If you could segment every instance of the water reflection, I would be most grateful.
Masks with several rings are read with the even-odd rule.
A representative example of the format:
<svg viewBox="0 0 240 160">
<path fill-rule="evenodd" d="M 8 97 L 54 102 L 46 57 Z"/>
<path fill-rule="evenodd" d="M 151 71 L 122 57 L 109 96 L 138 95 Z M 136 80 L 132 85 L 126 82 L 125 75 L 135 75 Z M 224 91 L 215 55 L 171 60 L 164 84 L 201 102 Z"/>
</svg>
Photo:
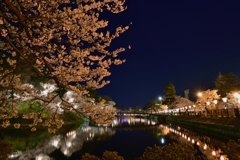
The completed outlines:
<svg viewBox="0 0 240 160">
<path fill-rule="evenodd" d="M 24 152 L 19 155 L 19 160 L 25 160 L 30 159 L 43 160 L 53 159 L 53 157 L 48 156 L 56 150 L 60 150 L 66 157 L 70 157 L 73 153 L 79 150 L 81 150 L 82 147 L 84 142 L 93 140 L 93 138 L 105 136 L 111 136 L 115 134 L 115 132 L 112 128 L 106 127 L 89 127 L 87 124 L 77 130 L 71 131 L 69 132 L 65 135 L 55 135 L 47 139 L 42 142 L 34 149 L 28 150 Z M 10 156 L 9 154 L 9 158 L 12 158 L 11 154 Z"/>
<path fill-rule="evenodd" d="M 159 124 L 154 120 L 152 120 L 140 117 L 139 118 L 133 117 L 128 117 L 122 118 L 115 119 L 111 125 L 107 127 L 100 126 L 90 126 L 87 124 L 75 130 L 67 132 L 65 135 L 55 135 L 40 142 L 36 148 L 27 150 L 28 151 L 14 153 L 14 155 L 9 155 L 10 160 L 17 157 L 21 160 L 35 159 L 36 160 L 47 160 L 54 159 L 54 157 L 51 157 L 52 153 L 57 150 L 61 152 L 65 157 L 71 157 L 73 153 L 78 151 L 82 149 L 84 143 L 92 141 L 100 141 L 104 138 L 114 136 L 117 130 L 130 130 L 139 129 L 143 130 L 148 133 L 149 137 L 154 137 L 158 141 L 158 145 L 166 145 L 170 142 L 181 142 L 187 145 L 194 145 L 194 148 L 198 148 L 200 152 L 206 155 L 209 160 L 217 158 L 217 159 L 226 160 L 227 156 L 223 153 L 219 147 L 224 145 L 223 141 L 216 140 L 184 128 L 178 126 L 166 125 Z M 140 137 L 137 137 L 143 141 L 148 141 Z M 131 143 L 137 143 L 136 141 Z M 111 145 L 117 145 L 116 143 Z M 121 141 L 121 139 L 118 140 Z"/>
<path fill-rule="evenodd" d="M 224 144 L 224 142 L 219 141 L 197 133 L 180 127 L 179 126 L 175 127 L 170 127 L 166 125 L 159 125 L 159 128 L 163 129 L 161 130 L 166 130 L 166 128 L 169 132 L 169 135 L 171 135 L 171 139 L 175 139 L 176 141 L 186 143 L 184 144 L 198 146 L 199 151 L 203 153 L 208 159 L 215 159 L 228 160 L 227 155 L 222 152 L 219 146 L 223 146 Z"/>
<path fill-rule="evenodd" d="M 150 126 L 155 125 L 158 123 L 155 120 L 143 118 L 144 117 L 135 118 L 137 117 L 122 117 L 124 118 L 119 118 L 114 120 L 112 124 L 112 127 L 127 126 Z"/>
<path fill-rule="evenodd" d="M 19 158 L 17 159 L 22 160 L 33 159 L 40 160 L 45 159 L 43 160 L 53 159 L 53 157 L 48 156 L 55 151 L 58 150 L 66 157 L 70 157 L 73 153 L 82 149 L 84 142 L 90 141 L 94 139 L 95 140 L 101 140 L 102 137 L 110 137 L 114 135 L 115 133 L 115 128 L 117 127 L 130 126 L 139 126 L 137 125 L 144 126 L 155 125 L 156 121 L 148 119 L 140 118 L 129 117 L 127 118 L 123 118 L 115 119 L 111 125 L 109 126 L 91 126 L 87 123 L 82 127 L 76 130 L 71 131 L 67 133 L 65 134 L 67 135 L 55 135 L 48 138 L 39 143 L 36 148 L 32 149 L 28 149 L 24 152 L 15 152 L 9 155 L 9 159 L 14 159 Z"/>
</svg>

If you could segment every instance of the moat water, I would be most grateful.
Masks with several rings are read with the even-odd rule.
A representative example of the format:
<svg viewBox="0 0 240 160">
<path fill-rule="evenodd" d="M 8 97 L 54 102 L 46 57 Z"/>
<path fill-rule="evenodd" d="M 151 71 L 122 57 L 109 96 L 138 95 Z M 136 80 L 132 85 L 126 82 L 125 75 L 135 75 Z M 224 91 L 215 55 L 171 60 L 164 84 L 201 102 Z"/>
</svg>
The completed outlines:
<svg viewBox="0 0 240 160">
<path fill-rule="evenodd" d="M 123 118 L 116 118 L 111 126 L 90 126 L 87 122 L 83 125 L 73 128 L 66 126 L 64 131 L 55 135 L 50 135 L 44 132 L 37 133 L 37 132 L 27 136 L 27 132 L 23 130 L 18 131 L 17 135 L 2 135 L 5 140 L 12 141 L 19 152 L 9 155 L 9 159 L 22 159 L 26 160 L 28 159 L 45 160 L 49 159 L 56 160 L 74 160 L 81 159 L 82 154 L 89 153 L 101 157 L 103 152 L 107 150 L 110 151 L 116 151 L 119 155 L 123 156 L 125 160 L 133 160 L 141 156 L 147 147 L 152 147 L 155 145 L 163 146 L 173 142 L 182 142 L 187 144 L 185 145 L 193 145 L 196 141 L 203 151 L 210 154 L 213 150 L 220 149 L 218 144 L 224 143 L 230 140 L 230 138 L 224 137 L 215 137 L 201 134 L 178 126 L 174 126 L 171 124 L 159 124 L 153 120 L 151 120 L 142 118 L 127 117 Z"/>
</svg>

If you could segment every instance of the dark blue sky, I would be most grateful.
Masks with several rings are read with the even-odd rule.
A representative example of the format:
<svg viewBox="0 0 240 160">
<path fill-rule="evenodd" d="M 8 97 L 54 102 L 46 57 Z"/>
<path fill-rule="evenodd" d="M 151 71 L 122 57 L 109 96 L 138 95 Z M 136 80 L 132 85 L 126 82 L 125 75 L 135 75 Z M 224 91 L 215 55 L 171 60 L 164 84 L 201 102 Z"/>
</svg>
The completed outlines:
<svg viewBox="0 0 240 160">
<path fill-rule="evenodd" d="M 166 84 L 170 82 L 174 84 L 178 95 L 184 96 L 184 89 L 190 89 L 190 97 L 194 97 L 196 91 L 210 89 L 214 87 L 214 82 L 219 73 L 232 72 L 240 77 L 240 1 L 223 1 L 219 0 L 215 1 L 203 0 L 199 1 L 189 0 L 127 0 L 126 4 L 129 9 L 119 14 L 115 14 L 109 17 L 109 26 L 125 25 L 131 23 L 130 29 L 113 42 L 113 47 L 127 46 L 130 44 L 132 48 L 120 54 L 120 57 L 126 59 L 126 63 L 122 65 L 113 67 L 110 71 L 112 72 L 111 76 L 107 78 L 111 83 L 98 91 L 101 94 L 111 96 L 116 103 L 130 107 L 137 105 L 142 107 L 149 101 L 160 96 L 164 95 L 163 90 Z"/>
</svg>

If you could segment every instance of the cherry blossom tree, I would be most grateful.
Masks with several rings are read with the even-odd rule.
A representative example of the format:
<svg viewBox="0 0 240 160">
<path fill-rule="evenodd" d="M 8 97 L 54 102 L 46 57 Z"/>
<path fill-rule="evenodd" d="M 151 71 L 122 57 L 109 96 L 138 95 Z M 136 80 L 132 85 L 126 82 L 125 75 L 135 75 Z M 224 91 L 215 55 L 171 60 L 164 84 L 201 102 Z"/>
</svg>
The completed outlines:
<svg viewBox="0 0 240 160">
<path fill-rule="evenodd" d="M 212 90 L 208 89 L 208 90 L 201 92 L 201 95 L 200 93 L 197 100 L 198 106 L 198 107 L 202 107 L 206 109 L 216 109 L 216 103 L 215 105 L 214 100 L 218 100 L 220 97 L 217 93 L 218 90 Z"/>
<path fill-rule="evenodd" d="M 58 120 L 57 116 L 60 111 L 68 111 L 72 110 L 84 117 L 90 118 L 98 123 L 109 123 L 109 119 L 114 113 L 113 109 L 104 108 L 104 100 L 96 104 L 94 100 L 88 96 L 88 88 L 99 89 L 110 82 L 103 79 L 110 75 L 109 68 L 113 65 L 119 65 L 126 61 L 117 57 L 119 53 L 126 50 L 122 47 L 115 50 L 110 50 L 111 41 L 118 37 L 129 28 L 129 26 L 121 27 L 117 27 L 115 31 L 108 31 L 107 27 L 109 22 L 100 16 L 103 12 L 116 13 L 120 13 L 127 8 L 124 6 L 125 0 L 43 0 L 39 1 L 31 0 L 27 1 L 23 0 L 3 0 L 0 5 L 0 59 L 0 117 L 3 121 L 3 128 L 11 125 L 10 119 L 19 117 L 16 108 L 21 101 L 29 95 L 29 100 L 31 104 L 37 101 L 42 104 L 42 111 L 37 113 L 34 112 L 23 116 L 24 118 L 33 119 L 33 124 L 29 125 L 34 131 L 38 123 L 44 123 L 48 127 L 50 132 L 54 132 L 56 127 L 60 128 L 63 123 L 62 120 Z M 41 78 L 51 86 L 55 86 L 53 90 L 47 91 L 45 95 L 40 94 L 47 89 L 42 86 L 42 90 L 33 86 L 34 82 L 32 74 L 34 74 L 37 79 Z M 27 83 L 22 80 L 23 74 L 30 73 Z M 48 118 L 44 117 L 44 112 L 50 113 Z M 13 125 L 18 128 L 21 125 L 17 123 Z"/>
<path fill-rule="evenodd" d="M 240 96 L 239 92 L 230 92 L 226 94 L 228 106 L 231 105 L 236 108 L 238 108 L 240 101 Z"/>
<path fill-rule="evenodd" d="M 177 109 L 182 108 L 186 106 L 190 106 L 194 105 L 194 102 L 193 102 L 186 98 L 179 96 L 177 96 L 175 97 L 176 101 L 175 99 L 175 104 L 174 104 L 176 108 L 179 108 Z"/>
<path fill-rule="evenodd" d="M 160 110 L 168 110 L 168 106 L 166 105 L 160 105 Z"/>
</svg>

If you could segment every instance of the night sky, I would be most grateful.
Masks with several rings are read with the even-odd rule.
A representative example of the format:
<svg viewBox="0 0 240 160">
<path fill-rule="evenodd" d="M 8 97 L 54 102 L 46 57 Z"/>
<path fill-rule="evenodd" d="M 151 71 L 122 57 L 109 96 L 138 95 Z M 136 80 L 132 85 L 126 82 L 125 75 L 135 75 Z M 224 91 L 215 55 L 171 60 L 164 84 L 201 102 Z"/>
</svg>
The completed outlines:
<svg viewBox="0 0 240 160">
<path fill-rule="evenodd" d="M 143 107 L 147 102 L 164 94 L 163 90 L 169 81 L 174 85 L 178 95 L 184 96 L 184 89 L 190 89 L 189 97 L 193 99 L 197 91 L 201 90 L 212 89 L 214 86 L 214 82 L 219 73 L 223 73 L 232 72 L 240 77 L 240 1 L 223 1 L 219 0 L 215 1 L 203 0 L 199 1 L 191 0 L 127 0 L 126 4 L 129 9 L 119 14 L 115 14 L 108 17 L 110 28 L 119 25 L 126 25 L 132 22 L 129 30 L 113 41 L 112 47 L 125 47 L 131 44 L 131 49 L 120 54 L 120 58 L 126 59 L 126 63 L 111 68 L 112 75 L 106 78 L 112 83 L 97 91 L 101 94 L 110 96 L 116 103 L 130 107 L 138 106 Z"/>
</svg>

